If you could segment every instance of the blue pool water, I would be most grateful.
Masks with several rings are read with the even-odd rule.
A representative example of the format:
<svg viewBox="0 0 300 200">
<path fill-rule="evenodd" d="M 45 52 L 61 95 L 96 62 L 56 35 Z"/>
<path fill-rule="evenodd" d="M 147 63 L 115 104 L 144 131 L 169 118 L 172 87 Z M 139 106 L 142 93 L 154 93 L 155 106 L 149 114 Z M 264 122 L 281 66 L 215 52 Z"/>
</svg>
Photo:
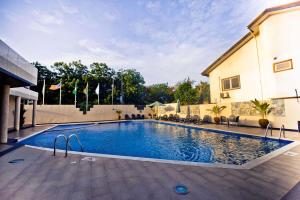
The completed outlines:
<svg viewBox="0 0 300 200">
<path fill-rule="evenodd" d="M 49 130 L 24 140 L 20 143 L 41 147 L 53 148 L 53 143 L 56 136 L 63 133 L 67 136 L 73 133 L 78 134 L 85 152 L 107 154 L 127 156 L 150 158 L 173 160 L 198 162 L 209 163 L 219 163 L 240 165 L 278 149 L 290 143 L 290 141 L 267 139 L 259 137 L 236 134 L 220 131 L 210 131 L 197 128 L 193 128 L 152 121 L 130 121 L 132 122 L 109 123 L 93 125 L 83 124 L 85 125 L 70 125 L 58 126 Z M 72 151 L 80 151 L 80 147 L 75 140 L 71 140 Z M 60 149 L 65 149 L 65 143 L 61 137 L 56 146 Z"/>
</svg>

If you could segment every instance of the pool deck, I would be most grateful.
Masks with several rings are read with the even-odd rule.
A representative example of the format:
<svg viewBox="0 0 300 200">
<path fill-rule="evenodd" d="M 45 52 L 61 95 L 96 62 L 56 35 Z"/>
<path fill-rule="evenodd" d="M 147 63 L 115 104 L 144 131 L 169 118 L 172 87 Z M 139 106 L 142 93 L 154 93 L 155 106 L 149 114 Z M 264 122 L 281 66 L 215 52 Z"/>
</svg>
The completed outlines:
<svg viewBox="0 0 300 200">
<path fill-rule="evenodd" d="M 252 199 L 299 199 L 300 191 L 300 184 L 294 187 L 300 180 L 300 145 L 289 150 L 289 154 L 283 153 L 251 169 L 230 169 L 195 166 L 181 165 L 113 158 L 106 158 L 96 157 L 94 162 L 82 160 L 85 156 L 81 155 L 69 155 L 66 159 L 61 152 L 56 157 L 52 156 L 52 152 L 30 148 L 23 146 L 0 157 L 0 199 L 54 199 L 58 200 L 63 199 L 141 199 L 213 199 Z M 220 129 L 238 132 L 244 132 L 256 135 L 264 135 L 264 130 L 251 128 L 218 126 L 214 125 L 205 125 L 206 128 Z M 191 192 L 186 195 L 178 195 L 174 193 L 173 188 L 177 184 L 185 184 Z M 288 132 L 286 136 L 290 139 L 300 140 L 297 132 Z M 22 158 L 26 161 L 16 164 L 11 164 L 7 161 Z M 31 133 L 40 131 L 43 127 L 32 128 Z M 18 137 L 27 136 L 26 135 L 23 129 Z"/>
</svg>

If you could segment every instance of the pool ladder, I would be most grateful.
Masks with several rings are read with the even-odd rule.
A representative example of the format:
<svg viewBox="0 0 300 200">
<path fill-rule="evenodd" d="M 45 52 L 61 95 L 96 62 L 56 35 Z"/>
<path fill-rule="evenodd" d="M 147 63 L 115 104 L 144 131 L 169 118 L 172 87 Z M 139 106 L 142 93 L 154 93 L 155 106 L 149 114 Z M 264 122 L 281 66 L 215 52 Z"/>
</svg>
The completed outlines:
<svg viewBox="0 0 300 200">
<path fill-rule="evenodd" d="M 280 141 L 281 137 L 282 136 L 285 138 L 286 137 L 285 132 L 285 127 L 283 123 L 281 127 L 280 126 L 279 138 L 278 138 Z M 265 133 L 265 137 L 267 137 L 269 130 L 270 132 L 271 137 L 272 135 L 272 131 L 273 129 L 271 124 L 270 122 L 267 126 Z"/>
<path fill-rule="evenodd" d="M 283 134 L 284 139 L 286 137 L 285 132 L 285 127 L 282 123 L 281 129 L 280 127 L 279 140 L 281 139 L 281 135 Z"/>
<path fill-rule="evenodd" d="M 272 131 L 273 129 L 271 124 L 270 122 L 267 126 L 265 133 L 265 136 L 266 138 L 269 131 L 270 129 L 270 134 L 272 137 Z"/>
<path fill-rule="evenodd" d="M 78 134 L 72 134 L 67 138 L 64 134 L 60 134 L 55 137 L 53 151 L 54 149 L 53 154 L 55 157 L 56 153 L 56 143 L 59 137 L 60 139 L 60 137 L 64 138 L 65 142 L 66 142 L 65 151 L 65 157 L 67 157 L 68 149 L 69 148 L 71 149 L 70 141 L 72 137 L 75 137 L 77 141 L 80 146 L 82 153 L 83 151 L 83 146 L 80 141 L 78 136 L 76 135 Z"/>
</svg>

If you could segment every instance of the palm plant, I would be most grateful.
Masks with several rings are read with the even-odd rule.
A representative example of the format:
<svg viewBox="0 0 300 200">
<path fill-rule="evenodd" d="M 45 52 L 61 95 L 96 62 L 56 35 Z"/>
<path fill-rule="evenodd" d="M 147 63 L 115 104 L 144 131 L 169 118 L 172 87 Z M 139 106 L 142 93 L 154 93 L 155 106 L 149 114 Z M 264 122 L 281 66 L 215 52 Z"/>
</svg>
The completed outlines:
<svg viewBox="0 0 300 200">
<path fill-rule="evenodd" d="M 121 118 L 122 111 L 120 110 L 115 110 L 115 112 L 118 116 L 119 121 Z"/>
<path fill-rule="evenodd" d="M 222 106 L 216 105 L 214 106 L 210 109 L 206 109 L 215 115 L 214 120 L 218 125 L 220 122 L 220 115 L 222 111 L 226 108 L 226 106 Z"/>
<path fill-rule="evenodd" d="M 259 124 L 262 128 L 266 128 L 269 123 L 269 121 L 270 120 L 266 119 L 267 115 L 271 113 L 273 109 L 269 103 L 257 100 L 256 98 L 255 100 L 251 100 L 252 105 L 253 103 L 253 108 L 260 113 L 261 117 L 261 119 L 259 119 Z"/>
</svg>

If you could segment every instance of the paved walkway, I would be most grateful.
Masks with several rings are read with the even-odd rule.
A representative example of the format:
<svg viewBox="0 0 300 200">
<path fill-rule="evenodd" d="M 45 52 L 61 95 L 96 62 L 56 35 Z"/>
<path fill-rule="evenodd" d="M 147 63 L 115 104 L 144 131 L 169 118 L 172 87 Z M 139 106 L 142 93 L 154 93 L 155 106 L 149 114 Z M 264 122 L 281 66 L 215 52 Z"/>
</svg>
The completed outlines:
<svg viewBox="0 0 300 200">
<path fill-rule="evenodd" d="M 71 155 L 65 159 L 61 153 L 57 157 L 52 156 L 52 152 L 28 148 L 29 147 L 22 147 L 5 155 L 0 158 L 0 197 L 5 200 L 16 199 L 20 199 L 24 200 L 29 199 L 57 200 L 64 199 L 127 199 L 160 199 L 164 200 L 171 199 L 246 199 L 252 200 L 259 199 L 281 199 L 300 179 L 300 154 L 292 157 L 284 154 L 278 156 L 266 162 L 259 166 L 249 170 L 243 170 L 214 168 L 195 166 L 189 166 L 148 162 L 118 159 L 97 157 L 94 162 L 80 160 L 85 156 L 75 155 Z M 187 185 L 190 190 L 189 195 L 181 196 L 174 193 L 173 188 L 178 183 Z M 7 163 L 13 159 L 19 159 L 22 158 L 26 160 L 22 163 L 16 164 Z M 290 151 L 300 153 L 300 145 Z"/>
<path fill-rule="evenodd" d="M 285 195 L 285 199 L 298 199 L 299 190 L 296 186 L 290 194 L 286 195 L 300 180 L 300 145 L 290 150 L 294 155 L 282 154 L 254 168 L 248 170 L 244 169 L 227 169 L 196 166 L 191 166 L 159 163 L 139 161 L 120 159 L 96 157 L 94 162 L 83 160 L 84 156 L 76 155 L 71 155 L 66 158 L 60 152 L 57 157 L 52 156 L 52 152 L 34 149 L 27 147 L 21 147 L 0 157 L 0 199 L 13 200 L 41 199 L 45 200 L 49 199 L 53 200 L 68 199 L 99 199 L 103 200 L 108 199 L 136 199 L 140 200 L 147 199 L 199 199 L 203 200 L 230 199 L 246 200 L 265 199 L 282 199 Z M 189 194 L 182 196 L 174 193 L 173 188 L 177 184 L 185 184 L 190 190 Z M 11 160 L 21 158 L 26 160 L 18 164 L 13 164 L 7 163 Z"/>
</svg>

